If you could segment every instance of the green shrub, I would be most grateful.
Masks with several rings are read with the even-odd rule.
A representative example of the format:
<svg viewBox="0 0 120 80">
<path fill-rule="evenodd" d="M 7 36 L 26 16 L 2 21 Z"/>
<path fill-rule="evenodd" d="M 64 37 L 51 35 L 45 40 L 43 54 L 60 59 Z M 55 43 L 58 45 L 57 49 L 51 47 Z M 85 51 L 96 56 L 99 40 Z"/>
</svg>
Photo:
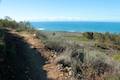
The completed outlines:
<svg viewBox="0 0 120 80">
<path fill-rule="evenodd" d="M 44 32 L 38 31 L 36 33 L 36 37 L 40 39 L 45 42 L 48 38 L 48 36 L 43 33 Z"/>
<path fill-rule="evenodd" d="M 65 42 L 63 42 L 60 40 L 61 41 L 57 40 L 47 40 L 45 43 L 45 47 L 49 49 L 58 53 L 59 53 L 63 52 L 66 48 L 66 45 L 63 43 Z"/>
<path fill-rule="evenodd" d="M 72 61 L 70 62 L 72 62 L 71 65 L 73 71 L 73 75 L 76 79 L 80 80 L 78 79 L 84 79 L 85 75 L 84 77 L 84 71 L 83 67 L 85 55 L 86 54 L 82 51 L 84 50 L 78 49 L 76 49 L 72 51 L 71 58 Z"/>
<path fill-rule="evenodd" d="M 88 39 L 92 40 L 94 37 L 93 36 L 93 32 L 84 32 L 83 35 L 85 37 Z"/>
<path fill-rule="evenodd" d="M 93 35 L 94 40 L 100 42 L 104 42 L 105 38 L 103 34 L 102 33 L 98 33 L 96 31 Z"/>
<path fill-rule="evenodd" d="M 85 64 L 87 64 L 89 68 L 90 67 L 94 70 L 94 74 L 97 76 L 101 76 L 105 74 L 105 73 L 109 73 L 109 72 L 113 71 L 114 66 L 113 65 L 112 60 L 111 62 L 112 59 L 104 53 L 99 51 L 87 51 L 86 53 L 85 60 Z M 90 65 L 88 65 L 89 63 Z"/>
<path fill-rule="evenodd" d="M 120 54 L 116 54 L 112 56 L 115 61 L 119 61 L 120 63 Z"/>
<path fill-rule="evenodd" d="M 55 61 L 56 61 L 56 63 L 64 65 L 62 66 L 64 67 L 69 66 L 67 67 L 71 66 L 71 56 L 70 58 L 71 54 L 71 50 L 69 49 L 67 49 L 57 57 Z"/>
<path fill-rule="evenodd" d="M 4 18 L 6 19 L 0 19 L 0 27 L 10 28 L 14 29 L 19 32 L 22 31 L 26 31 L 31 32 L 35 31 L 35 29 L 31 27 L 33 26 L 28 22 L 15 22 L 17 21 L 10 19 L 12 18 L 6 17 Z"/>
</svg>

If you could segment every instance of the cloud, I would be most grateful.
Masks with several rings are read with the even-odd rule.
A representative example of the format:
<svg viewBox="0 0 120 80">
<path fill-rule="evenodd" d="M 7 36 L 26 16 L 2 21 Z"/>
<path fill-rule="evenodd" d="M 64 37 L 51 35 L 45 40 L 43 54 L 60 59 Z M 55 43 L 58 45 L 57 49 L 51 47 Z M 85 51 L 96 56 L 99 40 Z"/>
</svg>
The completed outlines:
<svg viewBox="0 0 120 80">
<path fill-rule="evenodd" d="M 35 16 L 28 16 L 30 17 L 26 16 L 22 17 L 18 16 L 17 17 L 13 16 L 10 16 L 11 18 L 16 20 L 19 21 L 25 21 L 23 20 L 28 21 L 79 21 L 84 20 L 80 17 L 73 17 L 59 16 L 51 16 L 47 17 Z"/>
<path fill-rule="evenodd" d="M 40 17 L 39 20 L 48 21 L 77 21 L 81 19 L 80 17 L 70 17 L 60 16 L 56 16 L 58 17 L 52 16 L 54 17 Z"/>
</svg>

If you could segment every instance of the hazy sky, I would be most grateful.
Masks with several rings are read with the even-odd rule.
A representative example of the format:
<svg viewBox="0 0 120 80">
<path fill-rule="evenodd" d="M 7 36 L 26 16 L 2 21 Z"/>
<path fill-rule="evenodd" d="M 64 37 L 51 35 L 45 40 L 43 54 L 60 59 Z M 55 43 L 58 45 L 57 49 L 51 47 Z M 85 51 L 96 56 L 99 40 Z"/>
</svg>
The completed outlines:
<svg viewBox="0 0 120 80">
<path fill-rule="evenodd" d="M 9 16 L 17 20 L 30 20 L 34 21 L 41 20 L 70 20 L 91 21 L 120 21 L 120 0 L 2 0 L 0 4 L 0 16 L 1 18 L 5 16 Z"/>
</svg>

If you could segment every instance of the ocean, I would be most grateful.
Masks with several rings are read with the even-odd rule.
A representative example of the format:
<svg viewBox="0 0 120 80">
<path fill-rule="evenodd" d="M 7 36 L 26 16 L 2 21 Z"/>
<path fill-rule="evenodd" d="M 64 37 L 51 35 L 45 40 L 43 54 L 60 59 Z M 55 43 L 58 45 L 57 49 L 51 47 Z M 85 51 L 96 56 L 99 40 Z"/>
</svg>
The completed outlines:
<svg viewBox="0 0 120 80">
<path fill-rule="evenodd" d="M 41 30 L 50 31 L 60 31 L 75 32 L 105 32 L 116 33 L 120 33 L 120 22 L 31 22 L 32 26 L 37 29 Z"/>
</svg>

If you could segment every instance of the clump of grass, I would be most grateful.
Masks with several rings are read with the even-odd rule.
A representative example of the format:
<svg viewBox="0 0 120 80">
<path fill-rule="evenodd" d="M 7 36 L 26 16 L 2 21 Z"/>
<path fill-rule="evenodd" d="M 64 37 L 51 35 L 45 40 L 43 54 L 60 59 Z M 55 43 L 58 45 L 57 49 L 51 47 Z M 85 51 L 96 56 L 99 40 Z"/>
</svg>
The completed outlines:
<svg viewBox="0 0 120 80">
<path fill-rule="evenodd" d="M 104 77 L 104 80 L 120 80 L 120 75 L 116 75 L 118 74 L 114 75 L 109 75 Z"/>
<path fill-rule="evenodd" d="M 70 58 L 71 54 L 71 50 L 70 49 L 66 49 L 64 52 L 59 55 L 56 59 L 56 63 L 64 65 L 63 66 L 63 67 L 70 66 L 71 66 L 71 56 Z"/>
<path fill-rule="evenodd" d="M 66 39 L 75 41 L 79 42 L 77 41 L 87 41 L 89 40 L 82 36 L 73 36 L 69 35 L 71 36 L 64 36 Z"/>
<path fill-rule="evenodd" d="M 107 59 L 107 55 L 101 52 L 96 50 L 88 51 L 86 49 L 85 53 L 86 51 L 86 57 L 85 57 L 87 62 L 90 63 L 91 63 L 98 60 L 102 60 L 103 62 Z"/>
<path fill-rule="evenodd" d="M 120 54 L 116 54 L 111 57 L 116 61 L 120 62 Z"/>
</svg>

